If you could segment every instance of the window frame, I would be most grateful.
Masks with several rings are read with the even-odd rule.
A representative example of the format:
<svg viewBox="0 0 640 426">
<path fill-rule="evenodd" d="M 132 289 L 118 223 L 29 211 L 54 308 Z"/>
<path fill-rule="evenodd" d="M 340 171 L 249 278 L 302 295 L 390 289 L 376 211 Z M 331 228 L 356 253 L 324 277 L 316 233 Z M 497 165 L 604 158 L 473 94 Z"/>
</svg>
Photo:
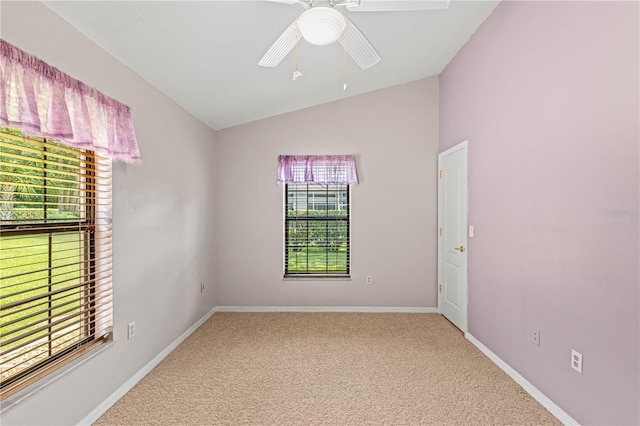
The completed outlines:
<svg viewBox="0 0 640 426">
<path fill-rule="evenodd" d="M 286 183 L 283 186 L 284 207 L 283 205 L 283 228 L 284 232 L 283 241 L 283 275 L 284 279 L 351 279 L 351 202 L 352 198 L 351 189 L 351 185 L 346 183 L 342 184 Z M 325 247 L 325 251 L 327 258 L 327 268 L 320 271 L 309 271 L 308 264 L 305 272 L 298 272 L 289 270 L 289 251 L 291 247 L 289 236 L 289 223 L 298 221 L 308 222 L 333 222 L 342 221 L 346 223 L 346 266 L 344 270 L 333 270 L 328 267 L 328 258 L 330 251 L 329 246 Z M 289 199 L 290 186 L 307 186 L 305 191 L 308 203 L 311 198 L 315 204 L 316 194 L 310 191 L 310 187 L 327 187 L 325 202 L 328 206 L 329 196 L 334 194 L 337 206 L 342 207 L 346 212 L 346 216 L 331 216 L 319 217 L 299 216 L 293 217 L 289 215 Z M 339 193 L 344 191 L 346 194 L 346 199 L 344 204 L 340 203 L 340 198 Z M 331 191 L 327 188 L 332 186 L 345 187 Z M 327 242 L 333 241 L 327 237 Z"/>
</svg>

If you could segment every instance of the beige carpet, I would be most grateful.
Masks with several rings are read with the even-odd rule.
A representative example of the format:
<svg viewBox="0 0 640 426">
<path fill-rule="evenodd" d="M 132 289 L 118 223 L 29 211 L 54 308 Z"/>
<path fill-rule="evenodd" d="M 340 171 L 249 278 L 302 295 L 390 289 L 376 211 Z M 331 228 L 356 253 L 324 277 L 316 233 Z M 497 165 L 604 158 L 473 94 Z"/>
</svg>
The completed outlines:
<svg viewBox="0 0 640 426">
<path fill-rule="evenodd" d="M 560 424 L 555 418 L 464 338 L 447 320 L 436 314 L 274 313 L 216 313 L 126 395 L 98 420 L 97 425 L 167 424 L 214 425 L 455 425 L 529 425 Z"/>
</svg>

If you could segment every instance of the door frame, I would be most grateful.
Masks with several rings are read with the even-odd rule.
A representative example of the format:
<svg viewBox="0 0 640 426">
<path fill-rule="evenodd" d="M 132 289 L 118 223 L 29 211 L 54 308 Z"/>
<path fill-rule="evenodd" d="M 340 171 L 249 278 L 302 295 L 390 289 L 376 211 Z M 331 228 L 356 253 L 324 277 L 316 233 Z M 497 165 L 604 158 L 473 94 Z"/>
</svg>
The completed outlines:
<svg viewBox="0 0 640 426">
<path fill-rule="evenodd" d="M 467 228 L 465 231 L 465 240 L 463 245 L 466 249 L 467 257 L 466 268 L 464 272 L 464 299 L 465 311 L 463 327 L 461 331 L 466 334 L 468 329 L 468 279 L 469 247 L 468 243 L 469 239 L 468 221 L 469 199 L 469 194 L 468 183 L 469 179 L 468 166 L 468 140 L 465 140 L 438 154 L 438 174 L 442 170 L 441 166 L 442 158 L 463 149 L 465 158 L 464 166 L 466 170 L 467 181 L 465 199 L 466 197 L 466 212 L 459 212 L 467 217 Z M 441 289 L 443 274 L 443 261 L 442 250 L 444 249 L 442 239 L 440 236 L 440 229 L 442 225 L 442 214 L 441 197 L 442 193 L 441 188 L 441 179 L 438 175 L 438 223 L 437 236 L 438 240 L 437 247 L 438 258 L 437 263 L 437 276 L 438 280 L 437 291 L 438 313 L 442 314 L 441 308 L 442 304 L 442 293 Z"/>
</svg>

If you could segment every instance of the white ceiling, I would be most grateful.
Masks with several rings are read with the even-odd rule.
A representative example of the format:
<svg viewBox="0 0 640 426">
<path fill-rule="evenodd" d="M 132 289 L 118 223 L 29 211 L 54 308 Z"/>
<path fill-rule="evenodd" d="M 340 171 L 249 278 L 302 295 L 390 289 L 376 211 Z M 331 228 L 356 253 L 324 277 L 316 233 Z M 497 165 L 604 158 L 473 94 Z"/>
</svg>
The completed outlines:
<svg viewBox="0 0 640 426">
<path fill-rule="evenodd" d="M 343 92 L 343 51 L 338 42 L 328 46 L 315 46 L 301 40 L 299 47 L 299 68 L 303 75 L 298 81 L 291 80 L 295 64 L 295 53 L 290 53 L 277 68 L 264 68 L 257 65 L 262 56 L 278 37 L 304 10 L 301 6 L 261 1 L 44 1 L 44 4 L 104 49 L 150 82 L 210 127 L 217 130 L 366 92 L 439 74 L 497 5 L 499 0 L 452 1 L 447 10 L 400 12 L 351 12 L 341 9 L 361 30 L 381 55 L 383 61 L 364 72 L 350 59 L 347 66 L 348 90 Z"/>
</svg>

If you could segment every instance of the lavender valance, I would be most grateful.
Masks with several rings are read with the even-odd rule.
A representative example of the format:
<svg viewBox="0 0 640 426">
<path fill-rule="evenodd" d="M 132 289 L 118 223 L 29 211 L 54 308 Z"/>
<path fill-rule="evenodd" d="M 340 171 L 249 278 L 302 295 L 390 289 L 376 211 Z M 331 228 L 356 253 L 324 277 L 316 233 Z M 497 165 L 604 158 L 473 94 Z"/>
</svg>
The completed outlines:
<svg viewBox="0 0 640 426">
<path fill-rule="evenodd" d="M 73 147 L 92 150 L 113 160 L 136 164 L 140 162 L 140 157 L 129 107 L 103 94 L 1 39 L 0 41 L 0 126 L 19 128 L 24 135 L 51 138 L 59 142 Z"/>
<path fill-rule="evenodd" d="M 279 156 L 278 177 L 278 183 L 296 183 L 319 184 L 352 184 L 358 182 L 354 155 L 302 155 L 298 156 L 284 155 Z"/>
</svg>

